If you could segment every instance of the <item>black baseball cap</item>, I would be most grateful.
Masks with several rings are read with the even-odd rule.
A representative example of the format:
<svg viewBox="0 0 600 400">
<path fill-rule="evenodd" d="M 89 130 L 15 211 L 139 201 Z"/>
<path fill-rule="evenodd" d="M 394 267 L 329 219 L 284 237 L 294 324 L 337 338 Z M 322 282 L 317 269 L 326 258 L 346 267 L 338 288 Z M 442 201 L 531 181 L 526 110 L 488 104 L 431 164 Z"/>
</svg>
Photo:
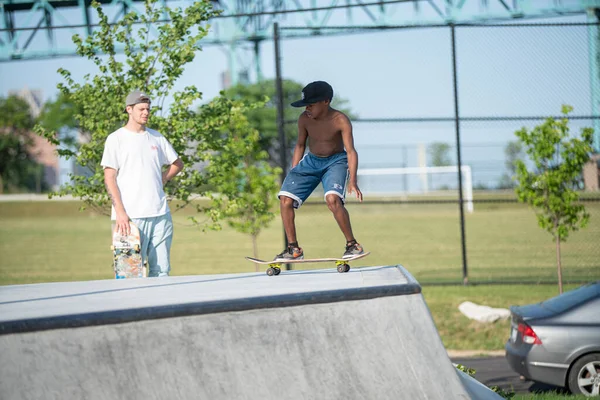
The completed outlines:
<svg viewBox="0 0 600 400">
<path fill-rule="evenodd" d="M 326 82 L 322 81 L 317 81 L 307 84 L 302 90 L 302 99 L 291 103 L 291 106 L 296 107 L 302 107 L 325 100 L 331 100 L 333 97 L 333 90 L 331 86 Z"/>
</svg>

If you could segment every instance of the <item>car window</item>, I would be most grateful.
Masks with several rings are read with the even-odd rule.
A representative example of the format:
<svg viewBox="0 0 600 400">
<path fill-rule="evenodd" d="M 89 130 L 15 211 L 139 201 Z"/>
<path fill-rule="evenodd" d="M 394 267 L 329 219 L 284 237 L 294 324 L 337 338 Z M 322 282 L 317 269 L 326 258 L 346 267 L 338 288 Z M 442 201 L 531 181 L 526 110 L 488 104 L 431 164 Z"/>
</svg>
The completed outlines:
<svg viewBox="0 0 600 400">
<path fill-rule="evenodd" d="M 589 284 L 581 287 L 564 293 L 541 303 L 543 307 L 558 313 L 561 313 L 571 308 L 595 298 L 600 297 L 600 282 Z"/>
</svg>

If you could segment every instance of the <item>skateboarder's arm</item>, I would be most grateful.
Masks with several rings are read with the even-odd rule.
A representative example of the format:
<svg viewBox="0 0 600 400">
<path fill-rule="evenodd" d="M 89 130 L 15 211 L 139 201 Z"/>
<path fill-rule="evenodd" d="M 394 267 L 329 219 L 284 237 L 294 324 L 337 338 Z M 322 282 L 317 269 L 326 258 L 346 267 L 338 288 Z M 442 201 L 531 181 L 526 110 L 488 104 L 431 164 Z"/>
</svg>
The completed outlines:
<svg viewBox="0 0 600 400">
<path fill-rule="evenodd" d="M 292 168 L 296 166 L 300 161 L 304 155 L 306 147 L 306 143 L 308 135 L 304 122 L 304 119 L 307 118 L 303 113 L 299 118 L 298 123 L 298 138 L 295 146 L 294 151 L 292 162 Z"/>
<path fill-rule="evenodd" d="M 129 234 L 129 218 L 124 208 L 117 182 L 117 170 L 109 167 L 104 167 L 104 176 L 105 184 L 108 194 L 115 209 L 116 217 L 116 227 L 122 232 Z"/>
<path fill-rule="evenodd" d="M 168 167 L 164 172 L 163 170 L 162 178 L 162 182 L 164 186 L 169 180 L 170 180 L 178 174 L 182 170 L 184 165 L 183 164 L 182 159 L 178 158 L 171 164 Z"/>
<path fill-rule="evenodd" d="M 361 202 L 363 198 L 362 193 L 358 187 L 357 182 L 358 156 L 357 152 L 354 146 L 352 126 L 350 120 L 345 115 L 340 120 L 343 143 L 347 154 L 348 162 L 349 179 L 348 188 L 348 193 L 355 192 L 357 197 Z"/>
</svg>

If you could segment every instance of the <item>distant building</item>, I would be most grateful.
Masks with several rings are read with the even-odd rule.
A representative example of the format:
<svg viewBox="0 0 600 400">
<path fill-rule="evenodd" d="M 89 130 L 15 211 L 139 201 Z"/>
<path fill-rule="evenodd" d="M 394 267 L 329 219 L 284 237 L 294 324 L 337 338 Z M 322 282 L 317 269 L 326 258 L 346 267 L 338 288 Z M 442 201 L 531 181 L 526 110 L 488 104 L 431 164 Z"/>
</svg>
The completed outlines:
<svg viewBox="0 0 600 400">
<path fill-rule="evenodd" d="M 221 73 L 221 89 L 224 90 L 229 89 L 231 86 L 231 75 L 229 71 L 228 70 Z"/>
<path fill-rule="evenodd" d="M 44 104 L 43 99 L 43 92 L 40 90 L 31 90 L 26 87 L 20 90 L 15 90 L 9 91 L 9 95 L 13 95 L 18 97 L 25 101 L 29 106 L 33 117 L 36 118 L 40 115 Z"/>
<path fill-rule="evenodd" d="M 32 141 L 32 145 L 28 151 L 31 156 L 35 161 L 44 166 L 44 174 L 42 178 L 50 189 L 57 189 L 59 182 L 59 158 L 56 150 L 56 146 L 50 143 L 45 139 L 31 132 L 30 137 Z M 26 87 L 20 90 L 10 91 L 8 95 L 13 95 L 18 97 L 25 101 L 30 107 L 31 114 L 35 119 L 40 115 L 44 104 L 43 97 L 43 92 L 40 90 L 33 90 Z"/>
</svg>

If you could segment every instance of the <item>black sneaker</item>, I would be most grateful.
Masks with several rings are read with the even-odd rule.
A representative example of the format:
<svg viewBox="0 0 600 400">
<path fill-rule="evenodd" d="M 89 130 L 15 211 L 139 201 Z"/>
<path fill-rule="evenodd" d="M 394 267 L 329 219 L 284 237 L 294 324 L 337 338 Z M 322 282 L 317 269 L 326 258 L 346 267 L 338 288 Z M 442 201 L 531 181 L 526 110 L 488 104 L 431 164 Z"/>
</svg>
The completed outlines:
<svg viewBox="0 0 600 400">
<path fill-rule="evenodd" d="M 349 258 L 351 258 L 358 255 L 364 254 L 364 249 L 359 243 L 355 242 L 354 243 L 349 245 L 347 243 L 345 251 L 342 258 L 344 259 Z"/>
<path fill-rule="evenodd" d="M 288 246 L 283 252 L 277 255 L 274 259 L 274 261 L 275 261 L 284 260 L 282 261 L 291 260 L 299 260 L 304 259 L 304 256 L 302 248 L 296 247 Z"/>
</svg>

